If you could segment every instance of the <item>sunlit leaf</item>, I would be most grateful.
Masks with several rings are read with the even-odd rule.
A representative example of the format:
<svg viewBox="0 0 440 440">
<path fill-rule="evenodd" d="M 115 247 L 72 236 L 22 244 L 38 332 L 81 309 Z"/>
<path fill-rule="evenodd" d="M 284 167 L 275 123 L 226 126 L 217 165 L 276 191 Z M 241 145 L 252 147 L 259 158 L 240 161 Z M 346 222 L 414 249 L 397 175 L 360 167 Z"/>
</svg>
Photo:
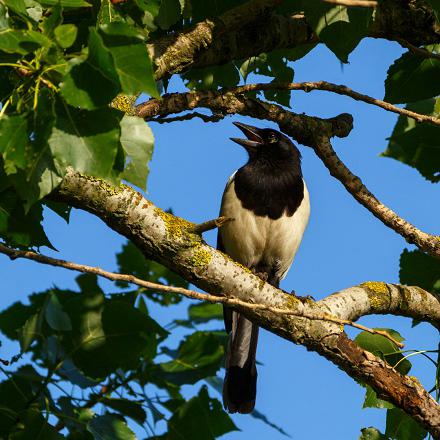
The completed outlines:
<svg viewBox="0 0 440 440">
<path fill-rule="evenodd" d="M 102 416 L 95 416 L 88 424 L 88 429 L 93 435 L 95 440 L 137 440 L 134 434 L 124 421 L 112 414 L 107 414 Z"/>
<path fill-rule="evenodd" d="M 141 119 L 137 117 L 125 115 L 120 122 L 121 128 L 121 137 L 120 141 L 126 155 L 126 162 L 122 178 L 145 190 L 149 169 L 148 165 L 152 157 L 154 142 L 154 136 L 149 126 Z"/>
</svg>

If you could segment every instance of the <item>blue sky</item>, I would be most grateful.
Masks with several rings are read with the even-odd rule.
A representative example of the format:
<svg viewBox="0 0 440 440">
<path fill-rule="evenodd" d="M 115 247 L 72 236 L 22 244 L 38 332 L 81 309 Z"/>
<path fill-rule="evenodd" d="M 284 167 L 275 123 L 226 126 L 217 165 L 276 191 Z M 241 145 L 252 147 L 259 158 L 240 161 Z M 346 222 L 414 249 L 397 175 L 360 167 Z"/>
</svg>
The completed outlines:
<svg viewBox="0 0 440 440">
<path fill-rule="evenodd" d="M 310 148 L 300 146 L 303 157 L 303 171 L 310 193 L 312 209 L 309 225 L 291 271 L 280 287 L 305 295 L 321 298 L 335 291 L 369 280 L 398 282 L 399 255 L 407 245 L 402 238 L 382 224 L 352 198 L 338 181 L 332 177 Z M 267 415 L 270 420 L 281 426 L 295 439 L 313 438 L 356 439 L 361 427 L 374 426 L 384 429 L 385 414 L 383 410 L 361 409 L 364 392 L 352 379 L 320 356 L 263 331 L 259 344 L 258 359 L 263 364 L 259 368 L 257 409 Z M 161 208 L 172 208 L 174 213 L 196 223 L 217 217 L 226 178 L 246 161 L 245 151 L 228 139 L 239 134 L 231 122 L 239 121 L 266 127 L 275 127 L 270 123 L 234 116 L 215 124 L 195 120 L 162 125 L 150 124 L 157 139 L 148 184 L 148 197 Z M 378 198 L 408 220 L 427 232 L 439 233 L 438 187 L 426 181 L 413 169 L 393 160 L 378 156 L 385 148 L 397 116 L 366 104 L 325 92 L 292 92 L 292 111 L 329 118 L 345 111 L 354 115 L 354 129 L 348 138 L 334 140 L 334 147 L 341 158 Z M 358 91 L 380 98 L 385 94 L 383 84 L 388 66 L 404 51 L 395 43 L 369 39 L 363 41 L 350 58 L 350 64 L 342 66 L 335 56 L 323 46 L 316 48 L 302 60 L 294 63 L 295 81 L 314 81 L 323 80 L 346 85 Z M 89 214 L 74 211 L 70 225 L 66 225 L 53 215 L 47 214 L 46 223 L 51 240 L 59 252 L 57 257 L 112 270 L 116 269 L 115 254 L 126 241 Z M 54 284 L 61 287 L 75 287 L 74 273 L 19 260 L 12 262 L 3 256 L 0 260 L 0 272 L 3 282 L 0 310 L 18 300 L 24 300 L 29 293 L 45 289 Z M 439 337 L 428 325 L 422 324 L 412 330 L 410 320 L 374 316 L 360 320 L 363 324 L 373 327 L 391 327 L 399 330 L 407 340 L 406 348 L 435 349 Z M 232 416 L 242 431 L 224 436 L 226 440 L 261 438 L 276 440 L 286 438 L 250 416 Z M 414 355 L 412 374 L 417 375 L 425 386 L 432 387 L 435 369 L 424 359 Z M 153 309 L 153 316 L 164 325 L 185 312 L 185 305 L 163 310 Z M 1 357 L 6 358 L 17 353 L 18 347 L 2 339 Z M 204 236 L 210 244 L 215 245 L 215 234 L 214 230 Z M 178 82 L 172 82 L 170 91 L 182 89 Z"/>
</svg>

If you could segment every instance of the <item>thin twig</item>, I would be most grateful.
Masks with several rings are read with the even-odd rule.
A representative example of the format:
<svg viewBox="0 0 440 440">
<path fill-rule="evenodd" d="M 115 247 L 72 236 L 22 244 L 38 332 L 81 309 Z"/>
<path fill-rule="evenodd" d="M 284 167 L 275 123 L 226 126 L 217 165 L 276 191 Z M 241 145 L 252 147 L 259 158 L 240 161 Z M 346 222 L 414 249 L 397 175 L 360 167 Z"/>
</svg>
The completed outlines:
<svg viewBox="0 0 440 440">
<path fill-rule="evenodd" d="M 338 5 L 350 7 L 365 7 L 369 8 L 370 7 L 374 8 L 377 7 L 377 1 L 369 0 L 322 0 L 323 2 Z"/>
<path fill-rule="evenodd" d="M 418 56 L 428 59 L 436 59 L 440 60 L 440 54 L 434 53 L 424 48 L 421 48 L 414 45 L 403 39 L 398 38 L 396 40 L 401 46 L 406 48 L 411 52 Z"/>
<path fill-rule="evenodd" d="M 226 115 L 218 114 L 214 114 L 211 116 L 195 111 L 196 112 L 189 113 L 181 116 L 171 117 L 165 118 L 167 117 L 158 117 L 150 120 L 152 122 L 156 122 L 161 124 L 164 123 L 168 123 L 182 121 L 190 120 L 197 117 L 201 119 L 205 122 L 218 122 L 223 119 Z"/>
<path fill-rule="evenodd" d="M 428 122 L 435 125 L 440 126 L 440 119 L 433 116 L 421 114 L 405 109 L 400 108 L 389 103 L 355 91 L 344 85 L 339 85 L 323 81 L 317 82 L 287 83 L 261 83 L 244 85 L 227 91 L 235 94 L 240 93 L 244 93 L 252 91 L 273 90 L 277 90 L 281 89 L 288 90 L 301 90 L 308 92 L 315 90 L 320 90 L 327 91 L 338 94 L 348 96 L 358 101 L 362 101 L 379 107 L 385 110 L 412 118 L 418 122 Z"/>
<path fill-rule="evenodd" d="M 326 321 L 342 325 L 347 325 L 374 334 L 378 334 L 383 336 L 388 339 L 400 348 L 404 348 L 404 345 L 382 330 L 375 330 L 353 322 L 349 320 L 341 319 L 326 313 L 309 314 L 289 309 L 268 306 L 264 304 L 252 303 L 246 302 L 232 297 L 218 296 L 206 293 L 202 293 L 179 287 L 169 286 L 151 282 L 138 278 L 132 275 L 115 273 L 106 271 L 98 267 L 89 266 L 50 257 L 31 251 L 24 251 L 12 249 L 0 243 L 0 252 L 15 259 L 20 258 L 25 258 L 45 264 L 77 271 L 84 273 L 91 273 L 113 281 L 123 281 L 131 283 L 150 290 L 156 290 L 162 292 L 180 294 L 189 298 L 214 303 L 219 303 L 251 310 L 258 310 L 267 311 L 276 314 L 290 315 L 312 320 L 319 320 Z"/>
<path fill-rule="evenodd" d="M 198 224 L 188 230 L 190 232 L 198 234 L 201 234 L 210 230 L 221 227 L 226 223 L 234 220 L 233 218 L 225 217 L 226 216 L 221 216 L 221 217 Z"/>
</svg>

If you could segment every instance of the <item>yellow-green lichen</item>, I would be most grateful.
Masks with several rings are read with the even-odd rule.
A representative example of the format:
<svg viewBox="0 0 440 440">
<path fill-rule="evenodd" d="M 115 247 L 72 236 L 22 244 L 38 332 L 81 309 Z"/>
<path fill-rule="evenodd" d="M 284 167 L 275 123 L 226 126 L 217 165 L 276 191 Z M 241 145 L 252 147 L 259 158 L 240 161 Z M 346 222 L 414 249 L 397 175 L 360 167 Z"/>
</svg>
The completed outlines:
<svg viewBox="0 0 440 440">
<path fill-rule="evenodd" d="M 155 208 L 155 214 L 162 218 L 164 222 L 168 236 L 174 240 L 182 238 L 190 229 L 194 227 L 194 223 L 188 221 L 182 218 L 173 215 L 169 213 L 165 212 L 159 208 Z M 196 235 L 195 233 L 190 235 Z M 193 240 L 196 242 L 198 240 Z"/>
<path fill-rule="evenodd" d="M 360 287 L 366 288 L 370 304 L 373 310 L 381 310 L 388 305 L 390 300 L 389 295 L 390 294 L 389 289 L 386 283 L 373 281 L 370 281 L 360 284 Z"/>
<path fill-rule="evenodd" d="M 302 302 L 294 295 L 287 295 L 286 302 L 286 307 L 290 309 L 293 309 L 297 308 L 298 304 Z"/>
<path fill-rule="evenodd" d="M 211 262 L 212 257 L 210 253 L 207 250 L 203 249 L 201 245 L 199 245 L 195 250 L 192 256 L 192 257 L 191 261 L 194 266 L 199 267 L 203 267 L 207 265 Z"/>
<path fill-rule="evenodd" d="M 133 116 L 135 115 L 135 104 L 137 97 L 137 95 L 132 96 L 120 94 L 114 98 L 110 105 L 112 107 L 123 112 L 128 115 Z"/>
</svg>

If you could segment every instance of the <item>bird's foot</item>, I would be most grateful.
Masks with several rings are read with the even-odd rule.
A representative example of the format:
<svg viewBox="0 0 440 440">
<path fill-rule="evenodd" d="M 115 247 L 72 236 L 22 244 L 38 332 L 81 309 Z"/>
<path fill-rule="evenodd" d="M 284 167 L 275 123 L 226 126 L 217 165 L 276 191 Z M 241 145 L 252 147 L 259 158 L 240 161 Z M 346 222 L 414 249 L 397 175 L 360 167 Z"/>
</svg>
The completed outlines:
<svg viewBox="0 0 440 440">
<path fill-rule="evenodd" d="M 289 293 L 292 295 L 293 295 L 299 300 L 304 303 L 309 302 L 314 302 L 316 301 L 313 296 L 309 295 L 303 296 L 297 295 L 295 291 L 293 290 Z"/>
<path fill-rule="evenodd" d="M 265 282 L 268 280 L 268 274 L 265 272 L 261 272 L 253 271 L 256 276 L 257 276 Z"/>
</svg>

